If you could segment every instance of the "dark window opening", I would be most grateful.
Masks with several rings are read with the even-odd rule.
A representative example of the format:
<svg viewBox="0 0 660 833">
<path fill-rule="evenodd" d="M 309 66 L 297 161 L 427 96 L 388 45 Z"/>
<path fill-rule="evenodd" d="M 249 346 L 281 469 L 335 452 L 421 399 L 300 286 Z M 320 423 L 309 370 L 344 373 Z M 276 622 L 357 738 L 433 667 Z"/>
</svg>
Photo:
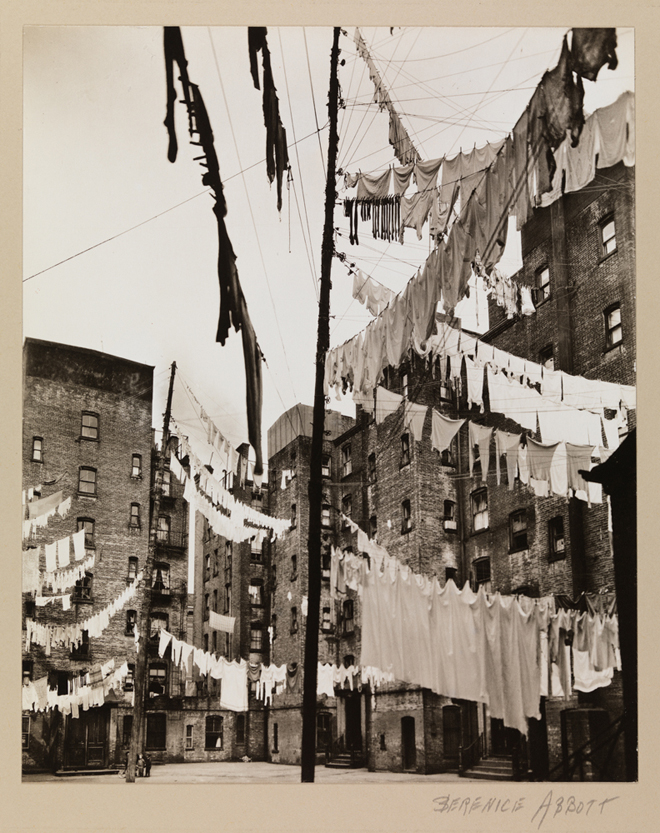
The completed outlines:
<svg viewBox="0 0 660 833">
<path fill-rule="evenodd" d="M 245 743 L 245 715 L 239 713 L 236 717 L 236 742 L 241 745 Z"/>
<path fill-rule="evenodd" d="M 527 530 L 527 514 L 525 509 L 513 512 L 509 517 L 510 552 L 515 552 L 527 549 L 528 545 Z"/>
<path fill-rule="evenodd" d="M 404 500 L 401 505 L 402 507 L 402 516 L 401 533 L 403 534 L 407 533 L 411 531 L 413 527 L 411 509 L 411 504 L 409 500 Z"/>
<path fill-rule="evenodd" d="M 471 498 L 472 518 L 473 522 L 472 527 L 474 533 L 488 528 L 489 519 L 488 518 L 488 497 L 486 489 L 481 489 L 472 493 Z"/>
<path fill-rule="evenodd" d="M 376 456 L 374 452 L 368 456 L 368 480 L 369 484 L 374 484 L 377 478 L 376 467 Z"/>
<path fill-rule="evenodd" d="M 410 462 L 410 437 L 408 433 L 401 435 L 401 452 L 400 467 L 407 466 Z"/>
<path fill-rule="evenodd" d="M 618 303 L 607 308 L 604 313 L 606 337 L 606 345 L 607 349 L 611 349 L 622 342 L 622 326 L 620 305 Z"/>
<path fill-rule="evenodd" d="M 146 724 L 146 749 L 166 749 L 166 724 L 167 718 L 165 713 L 154 713 L 152 714 L 147 714 Z"/>
<path fill-rule="evenodd" d="M 77 531 L 84 530 L 84 545 L 86 549 L 95 549 L 95 522 L 93 519 L 85 518 L 77 518 Z"/>
<path fill-rule="evenodd" d="M 345 477 L 352 473 L 351 445 L 347 444 L 341 448 L 342 467 L 342 476 Z"/>
<path fill-rule="evenodd" d="M 549 519 L 549 533 L 550 555 L 550 560 L 557 560 L 565 558 L 564 520 L 562 516 L 557 516 Z"/>
<path fill-rule="evenodd" d="M 352 634 L 354 631 L 354 605 L 352 599 L 348 599 L 343 602 L 342 611 L 343 633 L 346 634 Z"/>
<path fill-rule="evenodd" d="M 291 607 L 291 614 L 290 633 L 294 634 L 298 632 L 298 624 L 297 607 Z"/>
</svg>

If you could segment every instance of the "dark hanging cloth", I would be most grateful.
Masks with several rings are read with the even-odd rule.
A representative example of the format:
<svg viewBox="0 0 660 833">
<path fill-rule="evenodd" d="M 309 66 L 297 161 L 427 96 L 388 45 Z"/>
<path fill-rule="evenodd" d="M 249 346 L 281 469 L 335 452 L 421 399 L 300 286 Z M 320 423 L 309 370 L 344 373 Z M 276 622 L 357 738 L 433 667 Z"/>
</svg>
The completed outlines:
<svg viewBox="0 0 660 833">
<path fill-rule="evenodd" d="M 615 70 L 619 62 L 616 54 L 617 40 L 615 28 L 573 28 L 572 33 L 571 56 L 571 67 L 578 75 L 591 81 L 596 81 L 600 68 L 607 63 L 609 70 Z"/>
<path fill-rule="evenodd" d="M 287 666 L 287 670 L 286 683 L 287 691 L 294 692 L 298 691 L 300 679 L 300 666 L 296 663 L 289 663 Z"/>
<path fill-rule="evenodd" d="M 544 74 L 532 97 L 529 107 L 528 138 L 529 152 L 534 156 L 538 149 L 537 170 L 539 195 L 550 190 L 553 176 L 556 168 L 553 152 L 565 138 L 567 130 L 570 131 L 572 147 L 577 146 L 584 122 L 583 104 L 584 94 L 582 79 L 578 75 L 576 83 L 571 69 L 570 56 L 566 37 L 564 37 L 560 58 L 556 67 Z"/>
<path fill-rule="evenodd" d="M 575 610 L 579 612 L 588 612 L 587 602 L 584 593 L 581 593 L 576 600 L 573 599 L 566 594 L 555 594 L 555 604 L 558 609 L 571 610 Z"/>
<path fill-rule="evenodd" d="M 282 204 L 282 183 L 283 175 L 289 166 L 286 132 L 281 121 L 279 109 L 279 102 L 272 75 L 271 60 L 266 38 L 267 32 L 266 27 L 248 27 L 248 41 L 251 72 L 255 88 L 260 90 L 258 70 L 257 54 L 260 50 L 262 54 L 263 82 L 263 105 L 264 121 L 266 129 L 266 152 L 267 174 L 270 184 L 276 177 L 277 183 L 277 209 L 281 212 Z"/>
<path fill-rule="evenodd" d="M 261 667 L 262 667 L 260 663 L 255 665 L 248 663 L 247 674 L 248 680 L 251 682 L 257 682 L 260 680 L 261 672 Z"/>
<path fill-rule="evenodd" d="M 246 382 L 246 403 L 249 440 L 254 449 L 256 458 L 254 473 L 258 478 L 263 472 L 261 437 L 262 386 L 261 362 L 263 358 L 250 318 L 236 267 L 236 257 L 229 239 L 224 219 L 227 210 L 211 126 L 202 95 L 198 87 L 189 80 L 180 29 L 176 27 L 164 27 L 164 46 L 168 92 L 165 124 L 170 138 L 168 159 L 173 162 L 177 154 L 173 105 L 177 99 L 174 84 L 174 62 L 178 64 L 189 121 L 189 134 L 198 138 L 192 143 L 201 147 L 203 153 L 201 164 L 206 169 L 201 181 L 212 190 L 215 200 L 213 210 L 216 216 L 218 229 L 218 275 L 220 290 L 220 307 L 216 341 L 224 345 L 231 326 L 242 335 Z"/>
</svg>

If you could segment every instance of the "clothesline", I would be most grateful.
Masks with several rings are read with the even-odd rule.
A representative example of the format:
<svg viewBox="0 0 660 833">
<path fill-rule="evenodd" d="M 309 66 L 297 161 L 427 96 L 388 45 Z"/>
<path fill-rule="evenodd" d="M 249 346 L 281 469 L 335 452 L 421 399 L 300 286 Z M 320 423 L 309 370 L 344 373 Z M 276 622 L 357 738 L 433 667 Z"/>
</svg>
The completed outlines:
<svg viewBox="0 0 660 833">
<path fill-rule="evenodd" d="M 99 637 L 108 627 L 111 619 L 135 594 L 138 586 L 142 580 L 144 573 L 140 572 L 133 583 L 126 588 L 116 599 L 100 611 L 83 621 L 64 626 L 44 625 L 26 617 L 26 628 L 25 651 L 29 653 L 31 644 L 39 645 L 45 648 L 46 657 L 50 655 L 51 646 L 77 647 L 83 640 L 83 632 L 87 632 L 88 637 Z"/>
<path fill-rule="evenodd" d="M 36 529 L 48 526 L 48 520 L 56 514 L 63 518 L 67 516 L 71 508 L 72 502 L 71 496 L 65 499 L 61 490 L 47 497 L 26 504 L 28 511 L 28 518 L 24 520 L 22 525 L 23 539 L 28 539 L 32 537 Z"/>
</svg>

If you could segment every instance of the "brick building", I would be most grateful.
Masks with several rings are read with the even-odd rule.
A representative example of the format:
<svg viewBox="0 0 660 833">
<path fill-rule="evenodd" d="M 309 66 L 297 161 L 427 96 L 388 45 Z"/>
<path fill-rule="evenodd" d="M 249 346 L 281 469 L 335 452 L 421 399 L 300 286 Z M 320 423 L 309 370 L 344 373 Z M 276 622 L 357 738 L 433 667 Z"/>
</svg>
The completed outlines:
<svg viewBox="0 0 660 833">
<path fill-rule="evenodd" d="M 342 512 L 413 571 L 477 588 L 482 583 L 488 591 L 537 597 L 560 594 L 575 599 L 584 592 L 614 593 L 614 576 L 607 503 L 589 505 L 575 498 L 538 497 L 517 479 L 509 491 L 506 474 L 497 486 L 493 447 L 486 482 L 478 460 L 469 474 L 467 425 L 462 428 L 447 451 L 440 454 L 431 447 L 431 412 L 427 413 L 420 443 L 404 428 L 402 408 L 378 423 L 358 405 L 356 419 L 338 427 L 331 411 L 326 413 L 325 477 L 322 547 L 356 548 L 356 538 L 341 516 Z M 536 209 L 522 231 L 523 267 L 513 280 L 532 288 L 537 309 L 533 315 L 507 318 L 500 307 L 490 303 L 490 329 L 480 339 L 514 355 L 584 378 L 635 385 L 634 170 L 620 164 L 600 171 L 587 189 L 563 196 L 548 208 Z M 535 778 L 556 777 L 563 758 L 622 714 L 620 673 L 615 671 L 611 685 L 586 694 L 575 691 L 569 698 L 543 697 L 540 721 L 530 720 L 529 742 L 490 717 L 484 705 L 448 699 L 405 683 L 386 683 L 375 691 L 336 689 L 334 698 L 318 699 L 317 750 L 335 744 L 358 751 L 370 768 L 427 773 L 457 768 L 460 748 L 477 747 L 484 754 L 513 756 L 518 776 L 531 769 Z M 300 615 L 306 590 L 307 490 L 311 427 L 282 416 L 273 428 L 282 433 L 283 424 L 291 435 L 269 446 L 269 498 L 271 515 L 295 517 L 295 530 L 271 548 L 271 569 L 276 574 L 272 600 L 272 623 L 276 628 L 270 660 L 278 664 L 301 660 L 305 617 Z M 431 406 L 450 418 L 463 418 L 521 435 L 520 425 L 488 409 L 482 414 L 467 407 L 465 367 L 460 395 L 414 354 L 406 365 L 386 369 L 384 386 L 416 403 Z M 360 604 L 355 594 L 342 602 L 331 600 L 325 561 L 322 586 L 319 661 L 349 664 L 360 659 Z M 269 759 L 290 763 L 300 762 L 300 700 L 286 693 L 269 711 Z M 622 779 L 621 738 L 615 744 L 608 779 Z M 620 436 L 635 424 L 632 410 Z M 296 474 L 290 482 L 281 478 L 288 469 Z"/>
<path fill-rule="evenodd" d="M 36 608 L 33 594 L 23 594 L 23 628 L 27 619 L 59 628 L 85 620 L 111 603 L 133 582 L 147 559 L 150 510 L 152 367 L 89 350 L 27 338 L 24 348 L 23 483 L 26 490 L 39 486 L 42 499 L 61 491 L 64 499 L 71 498 L 71 508 L 65 518 L 56 514 L 24 542 L 24 547 L 40 547 L 40 571 L 45 571 L 44 546 L 83 529 L 86 555 L 94 554 L 94 567 L 71 588 L 71 608 L 64 611 L 61 600 Z M 129 676 L 125 695 L 109 699 L 103 706 L 80 712 L 78 720 L 54 710 L 23 714 L 23 765 L 28 768 L 106 768 L 121 754 L 122 724 L 118 716 L 131 696 Z M 110 619 L 109 625 L 98 638 L 87 639 L 75 650 L 55 646 L 49 651 L 33 644 L 27 653 L 23 639 L 23 682 L 47 677 L 50 687 L 65 695 L 74 678 L 79 679 L 94 667 L 114 659 L 116 665 L 135 662 L 134 623 L 140 600 L 136 597 Z"/>
</svg>

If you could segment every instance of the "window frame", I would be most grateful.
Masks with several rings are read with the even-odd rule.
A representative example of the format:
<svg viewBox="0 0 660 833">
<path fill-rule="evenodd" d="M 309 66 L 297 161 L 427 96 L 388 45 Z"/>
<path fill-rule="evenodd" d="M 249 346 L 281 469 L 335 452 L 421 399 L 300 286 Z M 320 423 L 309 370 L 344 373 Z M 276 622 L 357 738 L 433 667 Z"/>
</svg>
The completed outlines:
<svg viewBox="0 0 660 833">
<path fill-rule="evenodd" d="M 142 455 L 137 453 L 132 453 L 131 472 L 131 478 L 136 479 L 142 479 Z"/>
<path fill-rule="evenodd" d="M 84 497 L 96 497 L 98 493 L 98 480 L 97 476 L 98 472 L 96 468 L 85 466 L 80 466 L 79 469 L 78 485 L 77 494 Z M 92 472 L 94 476 L 93 480 L 83 480 L 82 478 L 83 472 Z M 93 491 L 82 490 L 81 485 L 84 483 L 91 483 L 93 486 Z"/>
<path fill-rule="evenodd" d="M 322 459 L 321 476 L 324 478 L 331 478 L 331 470 L 332 460 L 331 455 L 327 454 L 322 455 Z"/>
<path fill-rule="evenodd" d="M 550 269 L 547 263 L 539 267 L 535 272 L 535 289 L 533 298 L 535 307 L 538 307 L 550 299 L 551 295 Z M 547 274 L 547 281 L 543 281 L 543 277 Z"/>
<path fill-rule="evenodd" d="M 448 532 L 453 534 L 457 532 L 456 501 L 449 499 L 443 499 L 443 517 L 442 522 L 444 531 Z"/>
<path fill-rule="evenodd" d="M 353 599 L 345 599 L 342 604 L 342 629 L 343 635 L 349 635 L 354 633 L 355 629 L 355 611 Z"/>
<path fill-rule="evenodd" d="M 33 436 L 32 441 L 31 461 L 33 462 L 44 463 L 43 454 L 44 449 L 43 446 L 44 441 L 42 436 Z M 37 450 L 36 445 L 37 441 L 40 445 L 40 446 Z M 35 451 L 38 451 L 39 456 L 35 456 Z"/>
<path fill-rule="evenodd" d="M 264 653 L 264 630 L 262 624 L 258 622 L 250 622 L 250 653 Z"/>
<path fill-rule="evenodd" d="M 327 528 L 331 527 L 331 504 L 323 504 L 321 510 L 321 527 Z"/>
<path fill-rule="evenodd" d="M 477 590 L 482 585 L 488 585 L 485 592 L 490 592 L 490 588 L 492 580 L 492 566 L 490 556 L 480 558 L 473 560 L 474 578 L 475 586 Z M 485 577 L 483 569 L 482 570 L 482 576 L 479 575 L 480 567 L 488 564 L 488 578 Z"/>
<path fill-rule="evenodd" d="M 141 504 L 133 501 L 130 505 L 129 528 L 141 530 Z M 134 512 L 134 509 L 137 509 L 137 512 Z"/>
<path fill-rule="evenodd" d="M 159 561 L 155 561 L 152 566 L 151 586 L 151 590 L 162 595 L 170 595 L 171 591 L 171 573 L 170 564 L 167 562 Z M 157 588 L 157 573 L 160 573 L 161 579 Z"/>
<path fill-rule="evenodd" d="M 290 581 L 296 581 L 298 576 L 297 553 L 293 553 L 290 557 L 291 571 L 290 577 Z"/>
<path fill-rule="evenodd" d="M 291 506 L 291 519 L 290 528 L 293 529 L 297 526 L 297 503 L 293 503 Z"/>
<path fill-rule="evenodd" d="M 376 539 L 378 531 L 377 516 L 376 514 L 372 514 L 369 519 L 369 536 L 372 540 Z"/>
<path fill-rule="evenodd" d="M 479 534 L 489 529 L 489 519 L 488 490 L 486 486 L 473 491 L 470 495 L 470 504 L 472 524 L 472 534 Z M 477 526 L 477 516 L 485 514 L 485 524 Z M 478 499 L 485 496 L 485 508 L 479 508 L 480 504 L 477 503 Z"/>
<path fill-rule="evenodd" d="M 342 467 L 342 478 L 350 476 L 353 472 L 352 465 L 352 450 L 351 443 L 348 443 L 341 447 Z"/>
<path fill-rule="evenodd" d="M 290 634 L 292 635 L 298 633 L 299 626 L 298 619 L 298 615 L 297 606 L 292 606 L 290 609 Z"/>
<path fill-rule="evenodd" d="M 88 517 L 77 517 L 77 531 L 84 530 L 84 549 L 95 549 L 95 520 Z M 88 532 L 86 524 L 91 524 L 91 532 Z"/>
<path fill-rule="evenodd" d="M 146 750 L 165 750 L 167 747 L 167 714 L 163 712 L 153 712 L 146 715 L 145 746 Z M 162 744 L 157 745 L 156 741 L 160 741 L 162 736 Z"/>
<path fill-rule="evenodd" d="M 609 214 L 599 222 L 599 232 L 601 252 L 601 256 L 600 260 L 603 261 L 618 251 L 617 234 L 616 223 L 614 214 Z M 611 224 L 613 228 L 613 234 L 606 238 L 605 235 L 605 229 Z M 608 250 L 608 245 L 610 241 L 614 241 L 614 247 Z"/>
<path fill-rule="evenodd" d="M 403 468 L 411 463 L 411 453 L 410 434 L 407 432 L 401 435 L 401 455 L 399 468 Z"/>
<path fill-rule="evenodd" d="M 156 541 L 161 544 L 167 545 L 170 543 L 171 527 L 171 518 L 169 515 L 160 513 L 158 517 L 156 533 Z"/>
<path fill-rule="evenodd" d="M 411 501 L 409 499 L 405 499 L 401 504 L 402 521 L 401 522 L 401 534 L 407 534 L 411 532 L 413 528 L 412 511 Z"/>
<path fill-rule="evenodd" d="M 80 440 L 96 442 L 100 441 L 100 418 L 98 412 L 86 411 L 81 411 L 80 436 Z M 85 417 L 93 417 L 96 421 L 96 425 L 85 425 Z M 97 433 L 93 436 L 83 433 L 87 429 L 88 430 L 93 429 Z"/>
<path fill-rule="evenodd" d="M 549 552 L 548 557 L 550 562 L 552 562 L 566 559 L 566 541 L 565 534 L 564 519 L 562 515 L 558 515 L 548 519 L 548 532 Z M 561 522 L 561 539 L 557 534 L 556 528 L 560 525 L 556 522 Z M 556 542 L 562 540 L 562 548 L 558 550 Z"/>
<path fill-rule="evenodd" d="M 93 591 L 93 573 L 90 571 L 86 571 L 84 576 L 76 581 L 72 590 L 71 601 L 76 604 L 93 604 L 94 600 Z"/>
<path fill-rule="evenodd" d="M 352 493 L 348 493 L 342 497 L 342 512 L 346 517 L 348 519 L 352 519 L 352 512 L 353 508 L 352 501 Z M 349 528 L 349 521 L 342 519 L 342 528 Z"/>
<path fill-rule="evenodd" d="M 164 611 L 151 611 L 149 617 L 149 639 L 154 642 L 159 640 L 160 636 L 160 631 L 164 628 L 166 631 L 169 627 L 169 615 Z M 165 622 L 160 627 L 154 630 L 153 626 L 155 621 Z"/>
<path fill-rule="evenodd" d="M 616 302 L 608 306 L 603 312 L 605 329 L 605 350 L 608 351 L 620 346 L 623 342 L 623 332 L 621 310 L 620 302 Z M 609 319 L 612 314 L 618 311 L 619 320 L 617 324 L 612 326 Z M 612 337 L 613 333 L 618 330 L 619 334 L 619 340 L 613 341 Z"/>
<path fill-rule="evenodd" d="M 22 749 L 25 750 L 29 749 L 30 727 L 30 715 L 22 715 Z"/>
<path fill-rule="evenodd" d="M 236 714 L 236 743 L 239 745 L 244 745 L 246 741 L 246 735 L 245 730 L 246 726 L 245 721 L 245 715 L 240 713 Z"/>
<path fill-rule="evenodd" d="M 529 549 L 528 532 L 529 525 L 528 522 L 527 511 L 524 507 L 513 511 L 509 515 L 509 552 L 512 553 L 520 552 Z M 524 519 L 524 530 L 515 530 L 514 527 L 517 521 L 519 522 Z"/>
<path fill-rule="evenodd" d="M 163 692 L 152 692 L 157 696 L 167 696 L 168 692 L 169 674 L 168 663 L 161 660 L 156 660 L 149 663 L 147 677 L 147 681 L 148 691 L 150 695 L 152 694 L 151 687 L 154 682 L 163 688 Z M 154 672 L 163 672 L 161 673 L 151 673 Z"/>
<path fill-rule="evenodd" d="M 185 734 L 184 738 L 185 742 L 185 751 L 189 751 L 194 750 L 194 724 L 186 724 L 185 729 Z"/>
<path fill-rule="evenodd" d="M 376 454 L 372 453 L 368 455 L 368 485 L 374 485 L 377 481 Z"/>
<path fill-rule="evenodd" d="M 321 610 L 321 631 L 327 633 L 332 632 L 331 609 L 330 607 L 323 607 Z"/>
<path fill-rule="evenodd" d="M 130 609 L 126 611 L 125 636 L 135 636 L 135 629 L 137 622 L 137 611 Z"/>
</svg>

